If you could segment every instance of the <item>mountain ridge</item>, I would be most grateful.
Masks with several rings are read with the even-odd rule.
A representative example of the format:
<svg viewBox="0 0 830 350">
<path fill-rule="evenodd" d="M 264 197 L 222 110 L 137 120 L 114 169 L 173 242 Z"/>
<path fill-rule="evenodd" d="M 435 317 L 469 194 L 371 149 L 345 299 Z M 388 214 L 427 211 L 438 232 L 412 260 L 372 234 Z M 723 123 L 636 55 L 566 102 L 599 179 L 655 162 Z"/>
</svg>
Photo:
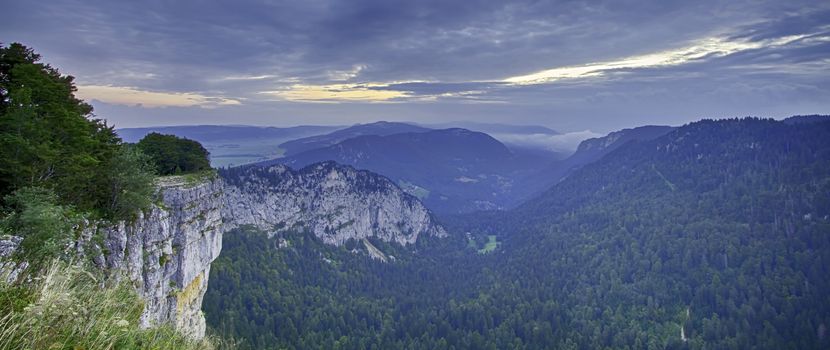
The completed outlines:
<svg viewBox="0 0 830 350">
<path fill-rule="evenodd" d="M 413 132 L 422 132 L 430 130 L 430 129 L 412 124 L 400 122 L 396 122 L 378 121 L 378 122 L 363 124 L 358 124 L 326 134 L 297 139 L 280 144 L 279 147 L 285 150 L 285 155 L 289 156 L 298 154 L 315 149 L 328 147 L 351 138 L 367 135 L 371 135 L 384 136 L 398 133 Z"/>
<path fill-rule="evenodd" d="M 264 162 L 257 165 L 286 164 L 296 168 L 317 162 L 331 160 L 384 175 L 394 180 L 406 190 L 419 196 L 426 205 L 436 212 L 462 212 L 475 210 L 504 208 L 515 202 L 513 181 L 538 168 L 546 158 L 535 154 L 513 151 L 490 135 L 461 128 L 453 128 L 387 135 L 370 135 L 354 137 L 328 147 L 311 150 L 295 155 Z"/>
</svg>

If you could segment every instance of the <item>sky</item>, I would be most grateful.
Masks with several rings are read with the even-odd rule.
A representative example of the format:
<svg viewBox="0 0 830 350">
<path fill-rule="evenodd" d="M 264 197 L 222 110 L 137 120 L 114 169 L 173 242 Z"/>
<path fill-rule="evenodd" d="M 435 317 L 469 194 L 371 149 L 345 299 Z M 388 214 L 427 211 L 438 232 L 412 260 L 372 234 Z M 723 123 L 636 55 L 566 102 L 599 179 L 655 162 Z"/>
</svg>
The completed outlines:
<svg viewBox="0 0 830 350">
<path fill-rule="evenodd" d="M 697 119 L 751 116 L 782 118 L 796 114 L 830 114 L 830 1 L 559 1 L 449 0 L 159 1 L 82 1 L 60 0 L 18 1 L 2 0 L 1 43 L 20 42 L 35 49 L 49 63 L 76 78 L 77 95 L 94 105 L 96 115 L 119 127 L 203 124 L 240 124 L 285 126 L 305 124 L 353 124 L 380 120 L 437 123 L 459 120 L 541 125 L 565 132 L 605 132 L 647 124 L 680 125 Z"/>
</svg>

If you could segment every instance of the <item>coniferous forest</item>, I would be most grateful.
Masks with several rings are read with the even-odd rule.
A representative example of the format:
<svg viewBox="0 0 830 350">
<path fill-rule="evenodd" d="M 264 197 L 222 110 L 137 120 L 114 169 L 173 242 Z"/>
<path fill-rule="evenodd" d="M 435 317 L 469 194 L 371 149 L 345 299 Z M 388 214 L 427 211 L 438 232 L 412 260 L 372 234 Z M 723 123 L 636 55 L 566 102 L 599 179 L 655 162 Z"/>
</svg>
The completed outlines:
<svg viewBox="0 0 830 350">
<path fill-rule="evenodd" d="M 732 349 L 758 348 L 781 349 L 826 348 L 830 343 L 827 332 L 830 316 L 827 279 L 830 251 L 830 124 L 823 119 L 802 123 L 796 119 L 779 121 L 749 118 L 691 123 L 653 141 L 633 142 L 580 169 L 543 194 L 513 211 L 442 218 L 451 232 L 450 238 L 425 240 L 407 248 L 373 241 L 398 259 L 386 264 L 349 251 L 361 247 L 358 241 L 339 247 L 326 246 L 312 235 L 296 232 L 274 235 L 246 228 L 226 234 L 223 253 L 214 265 L 204 307 L 209 324 L 221 334 L 243 340 L 243 345 L 251 348 L 432 349 L 562 348 L 567 349 L 623 348 Z M 495 250 L 482 255 L 478 248 L 494 233 L 501 243 Z"/>
</svg>

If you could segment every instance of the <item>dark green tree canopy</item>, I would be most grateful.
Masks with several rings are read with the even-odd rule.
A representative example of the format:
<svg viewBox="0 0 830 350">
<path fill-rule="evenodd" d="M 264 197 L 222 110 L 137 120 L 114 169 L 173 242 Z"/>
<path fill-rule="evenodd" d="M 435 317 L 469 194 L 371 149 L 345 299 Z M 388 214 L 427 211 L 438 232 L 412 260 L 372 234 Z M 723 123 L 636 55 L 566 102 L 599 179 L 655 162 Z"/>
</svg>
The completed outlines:
<svg viewBox="0 0 830 350">
<path fill-rule="evenodd" d="M 0 49 L 0 194 L 5 195 L 17 188 L 28 186 L 40 186 L 53 188 L 63 200 L 79 204 L 83 207 L 95 207 L 99 194 L 93 189 L 99 185 L 94 175 L 101 172 L 102 167 L 108 166 L 107 162 L 115 153 L 120 142 L 113 129 L 100 120 L 91 118 L 92 107 L 74 96 L 75 88 L 72 76 L 63 75 L 47 64 L 39 63 L 40 56 L 25 46 L 16 43 Z"/>
<path fill-rule="evenodd" d="M 84 212 L 89 211 L 113 218 L 113 211 L 108 209 L 119 205 L 113 202 L 127 197 L 123 193 L 135 190 L 145 194 L 152 179 L 142 175 L 142 181 L 126 181 L 111 174 L 122 147 L 121 141 L 112 128 L 102 120 L 94 118 L 92 106 L 74 96 L 76 89 L 72 76 L 62 74 L 56 69 L 40 61 L 40 56 L 31 49 L 19 43 L 13 43 L 7 46 L 0 44 L 0 198 L 25 187 L 39 187 L 51 190 L 56 194 L 60 203 L 69 204 Z M 130 183 L 126 187 L 114 183 Z M 114 191 L 121 191 L 116 196 Z"/>
<path fill-rule="evenodd" d="M 194 172 L 210 169 L 209 153 L 199 142 L 173 135 L 165 135 L 157 133 L 150 133 L 137 143 L 139 148 L 152 159 L 156 169 L 159 175 L 169 175 Z"/>
</svg>

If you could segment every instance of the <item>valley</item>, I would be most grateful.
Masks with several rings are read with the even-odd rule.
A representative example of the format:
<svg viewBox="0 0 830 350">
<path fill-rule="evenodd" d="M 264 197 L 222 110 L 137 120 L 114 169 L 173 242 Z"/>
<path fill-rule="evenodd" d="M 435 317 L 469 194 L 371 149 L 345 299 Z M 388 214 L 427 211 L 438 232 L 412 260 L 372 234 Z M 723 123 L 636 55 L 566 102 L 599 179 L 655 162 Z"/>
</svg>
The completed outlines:
<svg viewBox="0 0 830 350">
<path fill-rule="evenodd" d="M 599 1 L 572 0 L 454 1 L 108 1 L 43 0 L 3 2 L 0 23 L 0 350 L 306 350 L 451 350 L 550 349 L 583 350 L 830 349 L 830 2 L 801 0 Z"/>
<path fill-rule="evenodd" d="M 662 347 L 742 346 L 761 343 L 776 347 L 794 343 L 784 334 L 795 334 L 819 319 L 827 305 L 819 291 L 828 290 L 819 270 L 830 241 L 826 241 L 828 183 L 830 122 L 823 120 L 806 125 L 759 119 L 733 119 L 718 121 L 702 121 L 633 138 L 578 168 L 572 168 L 550 189 L 509 211 L 462 214 L 438 220 L 446 227 L 447 237 L 432 235 L 404 245 L 373 236 L 329 245 L 326 237 L 299 228 L 271 233 L 250 228 L 226 234 L 226 250 L 216 262 L 205 304 L 209 325 L 246 339 L 253 349 L 279 344 L 279 347 L 442 348 L 450 344 L 463 348 L 508 348 L 567 347 L 575 344 L 616 347 L 625 344 Z M 790 322 L 775 325 L 776 333 L 765 332 L 758 318 L 772 317 L 784 310 L 797 310 Z M 584 141 L 576 155 L 582 157 L 599 143 L 602 151 L 620 138 L 612 133 L 608 138 Z M 789 300 L 762 291 L 763 285 L 778 285 L 799 297 Z M 794 250 L 813 258 L 803 260 L 781 259 Z M 813 347 L 818 338 L 801 338 L 798 347 Z M 248 303 L 264 308 L 243 313 L 235 312 Z M 286 248 L 276 249 L 273 240 L 287 240 Z M 264 287 L 257 292 L 246 287 L 250 282 Z"/>
</svg>

